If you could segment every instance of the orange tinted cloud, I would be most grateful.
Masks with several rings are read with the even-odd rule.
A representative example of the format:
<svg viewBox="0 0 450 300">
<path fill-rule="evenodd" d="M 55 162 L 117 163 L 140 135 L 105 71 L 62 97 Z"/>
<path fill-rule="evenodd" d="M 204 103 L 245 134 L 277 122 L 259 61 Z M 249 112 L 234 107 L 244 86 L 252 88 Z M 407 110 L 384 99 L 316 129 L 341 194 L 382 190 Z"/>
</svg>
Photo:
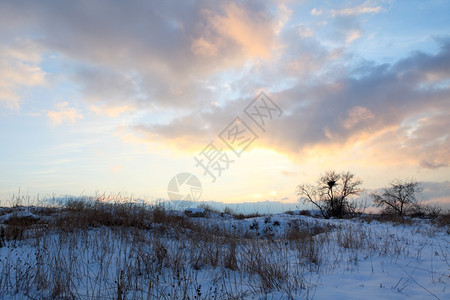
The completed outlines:
<svg viewBox="0 0 450 300">
<path fill-rule="evenodd" d="M 373 1 L 365 1 L 365 2 L 357 6 L 344 8 L 339 10 L 332 10 L 332 15 L 335 16 L 351 16 L 370 13 L 377 13 L 383 11 L 383 7 L 379 5 L 375 6 L 374 4 L 373 6 Z"/>
<path fill-rule="evenodd" d="M 356 106 L 352 108 L 351 108 L 348 113 L 348 117 L 343 121 L 343 126 L 346 128 L 351 128 L 363 121 L 373 119 L 374 117 L 373 113 L 371 111 L 364 107 L 360 106 Z"/>
<path fill-rule="evenodd" d="M 265 13 L 261 12 L 252 12 L 248 11 L 243 7 L 231 1 L 223 7 L 224 11 L 224 15 L 220 15 L 207 10 L 203 12 L 208 15 L 209 21 L 214 31 L 221 36 L 212 36 L 196 40 L 194 44 L 194 49 L 197 49 L 197 53 L 201 53 L 210 55 L 216 53 L 218 47 L 228 47 L 229 45 L 223 39 L 229 40 L 240 46 L 241 49 L 247 56 L 266 59 L 270 57 L 274 34 L 273 24 Z"/>
<path fill-rule="evenodd" d="M 89 110 L 99 115 L 106 115 L 110 117 L 116 117 L 123 113 L 131 112 L 135 110 L 136 108 L 130 105 L 114 106 L 108 106 L 104 105 L 104 106 L 91 105 L 90 107 L 89 105 Z"/>
<path fill-rule="evenodd" d="M 83 115 L 76 109 L 72 107 L 69 107 L 69 106 L 68 102 L 62 102 L 64 103 L 59 103 L 57 106 L 57 110 L 49 111 L 47 114 L 53 125 L 58 125 L 63 123 L 64 122 L 69 122 L 74 123 L 79 119 L 83 119 Z"/>
<path fill-rule="evenodd" d="M 10 109 L 20 109 L 20 101 L 22 97 L 19 91 L 24 87 L 37 86 L 45 85 L 45 73 L 40 66 L 40 53 L 37 48 L 37 46 L 30 42 L 26 41 L 10 46 L 0 46 L 0 103 Z"/>
</svg>

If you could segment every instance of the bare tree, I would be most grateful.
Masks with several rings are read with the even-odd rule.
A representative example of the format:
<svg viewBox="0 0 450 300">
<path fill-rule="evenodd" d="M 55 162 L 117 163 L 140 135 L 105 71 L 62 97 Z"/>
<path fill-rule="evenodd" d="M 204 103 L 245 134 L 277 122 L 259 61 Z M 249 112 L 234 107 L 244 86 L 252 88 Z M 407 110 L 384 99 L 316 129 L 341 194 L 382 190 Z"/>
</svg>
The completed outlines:
<svg viewBox="0 0 450 300">
<path fill-rule="evenodd" d="M 392 181 L 389 187 L 383 189 L 382 194 L 376 193 L 372 193 L 372 197 L 375 205 L 383 208 L 383 213 L 396 214 L 403 216 L 408 213 L 418 209 L 418 203 L 417 196 L 422 190 L 418 182 L 412 179 L 402 181 L 402 180 L 397 179 Z"/>
<path fill-rule="evenodd" d="M 356 178 L 354 174 L 347 172 L 338 173 L 335 171 L 329 171 L 320 177 L 316 186 L 310 185 L 299 185 L 297 189 L 297 194 L 302 197 L 301 200 L 304 203 L 310 203 L 319 209 L 322 215 L 327 218 L 330 217 L 336 217 L 341 218 L 345 213 L 349 211 L 349 205 L 348 198 L 353 195 L 357 195 L 363 190 L 358 187 L 362 184 L 362 180 Z"/>
</svg>

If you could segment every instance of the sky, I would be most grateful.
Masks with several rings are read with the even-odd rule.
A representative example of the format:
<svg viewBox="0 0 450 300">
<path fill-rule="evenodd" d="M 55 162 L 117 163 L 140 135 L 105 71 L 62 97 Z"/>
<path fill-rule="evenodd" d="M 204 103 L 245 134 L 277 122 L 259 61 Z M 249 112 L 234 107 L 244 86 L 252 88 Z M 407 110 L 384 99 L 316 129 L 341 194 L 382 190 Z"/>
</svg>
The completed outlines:
<svg viewBox="0 0 450 300">
<path fill-rule="evenodd" d="M 296 202 L 296 185 L 315 182 L 326 170 L 350 171 L 363 180 L 363 187 L 369 191 L 388 186 L 393 179 L 411 178 L 423 182 L 423 201 L 450 204 L 450 14 L 450 1 L 381 0 L 355 1 L 205 1 L 122 1 L 0 0 L 0 199 L 5 202 L 19 192 L 29 195 L 126 195 L 151 201 L 168 198 L 168 184 L 179 173 L 193 174 L 201 184 L 201 200 L 233 203 L 259 201 Z"/>
</svg>

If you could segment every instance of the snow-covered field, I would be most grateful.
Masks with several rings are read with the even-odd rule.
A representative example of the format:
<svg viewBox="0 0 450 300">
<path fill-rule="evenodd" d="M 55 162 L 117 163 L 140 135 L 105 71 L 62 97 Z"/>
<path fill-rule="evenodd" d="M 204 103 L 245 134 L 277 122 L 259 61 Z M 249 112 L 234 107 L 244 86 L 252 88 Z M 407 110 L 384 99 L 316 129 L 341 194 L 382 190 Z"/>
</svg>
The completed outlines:
<svg viewBox="0 0 450 300">
<path fill-rule="evenodd" d="M 108 214 L 93 213 L 89 220 L 86 210 L 23 208 L 14 210 L 4 209 L 0 211 L 1 233 L 0 246 L 0 299 L 43 298 L 124 299 L 450 299 L 449 225 L 438 226 L 429 220 L 414 219 L 402 224 L 358 218 L 342 220 L 287 214 L 268 215 L 236 220 L 232 215 L 207 212 L 203 217 L 201 211 L 194 217 L 187 217 L 182 212 L 148 209 L 136 211 L 132 208 L 125 214 L 116 210 Z M 133 212 L 133 220 L 123 220 Z"/>
</svg>

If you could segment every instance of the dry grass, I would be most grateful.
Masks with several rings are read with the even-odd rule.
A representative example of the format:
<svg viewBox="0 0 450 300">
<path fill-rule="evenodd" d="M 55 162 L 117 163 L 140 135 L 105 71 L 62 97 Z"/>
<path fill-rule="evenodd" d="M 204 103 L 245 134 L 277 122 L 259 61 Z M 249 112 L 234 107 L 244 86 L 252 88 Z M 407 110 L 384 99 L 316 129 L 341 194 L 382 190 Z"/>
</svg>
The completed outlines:
<svg viewBox="0 0 450 300">
<path fill-rule="evenodd" d="M 99 200 L 87 201 L 72 200 L 59 207 L 36 207 L 27 209 L 39 218 L 12 216 L 0 226 L 0 245 L 13 249 L 0 259 L 0 298 L 12 296 L 38 298 L 92 298 L 141 299 L 145 298 L 166 299 L 239 299 L 246 297 L 263 298 L 272 291 L 278 291 L 287 299 L 299 297 L 307 299 L 313 295 L 314 284 L 310 282 L 306 274 L 326 272 L 343 264 L 354 266 L 358 264 L 361 251 L 371 256 L 389 256 L 410 255 L 407 250 L 408 236 L 402 237 L 394 236 L 387 232 L 382 235 L 373 232 L 366 225 L 372 220 L 383 222 L 397 222 L 382 216 L 373 218 L 361 223 L 355 222 L 350 225 L 332 226 L 322 220 L 310 218 L 291 216 L 283 232 L 276 234 L 264 232 L 268 228 L 281 228 L 280 222 L 269 217 L 242 221 L 245 227 L 221 226 L 202 218 L 191 219 L 178 212 L 169 211 L 160 206 L 149 206 L 131 203 L 106 203 Z M 435 219 L 439 226 L 448 226 L 449 214 Z M 22 208 L 0 210 L 2 218 Z M 233 221 L 249 218 L 235 215 L 235 219 L 223 219 Z"/>
<path fill-rule="evenodd" d="M 447 212 L 447 213 L 440 215 L 435 218 L 433 218 L 433 222 L 440 227 L 446 227 L 448 228 L 447 232 L 450 232 L 450 212 Z"/>
</svg>

